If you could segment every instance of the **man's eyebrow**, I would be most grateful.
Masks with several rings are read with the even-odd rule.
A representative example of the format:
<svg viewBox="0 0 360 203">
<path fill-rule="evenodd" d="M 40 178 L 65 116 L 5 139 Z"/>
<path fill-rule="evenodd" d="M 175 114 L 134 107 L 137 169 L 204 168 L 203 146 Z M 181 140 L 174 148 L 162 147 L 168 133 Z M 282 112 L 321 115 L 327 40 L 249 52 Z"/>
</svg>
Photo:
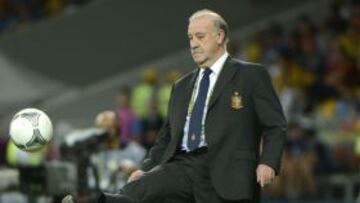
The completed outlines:
<svg viewBox="0 0 360 203">
<path fill-rule="evenodd" d="M 206 33 L 203 32 L 198 32 L 194 33 L 188 33 L 188 35 L 199 35 L 200 34 L 201 35 Z"/>
</svg>

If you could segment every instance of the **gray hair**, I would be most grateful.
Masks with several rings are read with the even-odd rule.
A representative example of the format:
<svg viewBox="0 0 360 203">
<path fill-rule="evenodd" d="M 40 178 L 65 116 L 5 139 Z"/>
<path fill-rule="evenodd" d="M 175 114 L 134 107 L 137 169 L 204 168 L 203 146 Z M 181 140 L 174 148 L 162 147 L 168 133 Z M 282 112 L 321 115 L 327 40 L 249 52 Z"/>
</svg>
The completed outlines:
<svg viewBox="0 0 360 203">
<path fill-rule="evenodd" d="M 203 9 L 198 11 L 197 11 L 190 16 L 189 21 L 190 22 L 196 18 L 207 15 L 213 16 L 215 17 L 214 24 L 215 27 L 217 32 L 218 32 L 221 30 L 223 30 L 225 35 L 225 39 L 224 43 L 225 45 L 227 44 L 229 40 L 229 35 L 228 37 L 229 30 L 228 25 L 224 19 L 217 13 L 211 10 L 207 9 Z"/>
</svg>

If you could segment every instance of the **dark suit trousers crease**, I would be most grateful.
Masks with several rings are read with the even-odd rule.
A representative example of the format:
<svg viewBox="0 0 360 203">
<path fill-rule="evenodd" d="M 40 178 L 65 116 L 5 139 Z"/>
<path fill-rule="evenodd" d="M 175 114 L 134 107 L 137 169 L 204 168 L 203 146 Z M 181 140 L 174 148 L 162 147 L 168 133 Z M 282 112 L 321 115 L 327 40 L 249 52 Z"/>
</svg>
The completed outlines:
<svg viewBox="0 0 360 203">
<path fill-rule="evenodd" d="M 169 162 L 156 167 L 137 180 L 134 181 L 124 186 L 117 195 L 107 195 L 105 203 L 187 203 L 246 203 L 250 201 L 227 201 L 219 196 L 212 185 L 209 174 L 209 170 L 206 161 L 207 154 L 205 150 L 197 153 L 178 154 L 173 157 Z"/>
</svg>

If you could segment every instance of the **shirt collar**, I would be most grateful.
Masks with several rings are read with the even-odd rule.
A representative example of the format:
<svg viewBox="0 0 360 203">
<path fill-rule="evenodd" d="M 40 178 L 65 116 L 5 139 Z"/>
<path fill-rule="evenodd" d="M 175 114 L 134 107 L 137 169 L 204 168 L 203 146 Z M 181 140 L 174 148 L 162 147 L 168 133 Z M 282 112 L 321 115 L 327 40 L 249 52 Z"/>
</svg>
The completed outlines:
<svg viewBox="0 0 360 203">
<path fill-rule="evenodd" d="M 216 75 L 220 74 L 221 71 L 224 64 L 226 60 L 229 55 L 226 51 L 213 65 L 209 67 L 212 71 L 212 73 L 214 73 Z M 203 73 L 204 69 L 202 67 L 200 73 Z"/>
</svg>

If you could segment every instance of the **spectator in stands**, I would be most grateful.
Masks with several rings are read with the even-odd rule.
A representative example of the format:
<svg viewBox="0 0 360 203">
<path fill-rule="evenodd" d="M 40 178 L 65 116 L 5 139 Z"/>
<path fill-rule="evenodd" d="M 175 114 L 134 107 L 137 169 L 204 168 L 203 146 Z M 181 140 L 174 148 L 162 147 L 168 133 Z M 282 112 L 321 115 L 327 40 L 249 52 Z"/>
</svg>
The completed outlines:
<svg viewBox="0 0 360 203">
<path fill-rule="evenodd" d="M 120 88 L 118 94 L 116 98 L 117 104 L 116 114 L 120 128 L 119 133 L 120 143 L 121 147 L 125 147 L 129 142 L 134 141 L 140 142 L 141 138 L 142 132 L 141 120 L 136 116 L 134 109 L 131 105 L 130 101 L 131 95 L 131 90 L 129 87 L 125 86 Z M 144 103 L 145 107 L 141 107 L 148 109 L 146 105 L 148 103 Z M 137 93 L 141 94 L 141 92 Z"/>
<path fill-rule="evenodd" d="M 150 149 L 153 145 L 157 139 L 157 135 L 163 123 L 163 120 L 166 119 L 167 115 L 168 104 L 170 97 L 171 90 L 172 86 L 177 79 L 181 76 L 180 72 L 174 70 L 170 70 L 165 76 L 165 80 L 164 84 L 160 88 L 156 100 L 152 99 L 146 104 L 148 107 L 148 115 L 142 119 L 142 125 L 144 134 L 143 137 L 143 144 L 146 149 Z"/>
<path fill-rule="evenodd" d="M 134 87 L 133 92 L 131 99 L 131 104 L 134 110 L 137 117 L 141 119 L 145 118 L 148 116 L 149 112 L 148 104 L 154 102 L 156 102 L 157 98 L 157 93 L 158 77 L 157 73 L 154 69 L 150 68 L 149 68 L 144 71 L 143 76 L 143 82 L 142 82 Z"/>
<path fill-rule="evenodd" d="M 261 37 L 261 33 L 259 32 L 257 32 L 251 37 L 249 41 L 244 48 L 243 53 L 246 59 L 250 61 L 259 62 L 260 62 L 264 54 L 264 49 L 262 45 Z M 236 54 L 234 55 L 238 55 L 240 54 Z"/>
<path fill-rule="evenodd" d="M 175 70 L 170 70 L 165 76 L 165 80 L 164 84 L 160 87 L 158 94 L 158 105 L 160 113 L 162 117 L 162 118 L 166 118 L 169 99 L 170 98 L 171 88 L 175 81 L 179 79 L 181 75 L 181 74 L 179 71 Z"/>
<path fill-rule="evenodd" d="M 137 170 L 146 153 L 144 148 L 138 143 L 133 141 L 129 141 L 122 149 L 119 149 L 119 141 L 121 144 L 122 140 L 119 140 L 119 129 L 121 129 L 120 123 L 118 121 L 115 112 L 111 111 L 105 111 L 98 114 L 95 120 L 95 126 L 104 129 L 108 132 L 108 139 L 105 144 L 105 148 L 101 150 L 95 155 L 93 155 L 93 160 L 97 167 L 99 173 L 101 189 L 107 190 L 114 187 L 118 189 L 121 186 L 126 183 L 126 180 L 128 176 L 132 171 Z"/>
<path fill-rule="evenodd" d="M 46 156 L 46 148 L 42 149 L 38 151 L 29 153 L 21 150 L 10 140 L 7 145 L 6 154 L 6 159 L 9 166 L 13 167 L 18 169 L 19 173 L 20 188 L 19 188 L 21 192 L 27 195 L 29 202 L 35 202 L 37 196 L 44 193 L 45 189 L 45 169 L 44 164 Z"/>
<path fill-rule="evenodd" d="M 63 0 L 48 0 L 47 2 L 46 0 L 45 7 L 46 11 L 49 16 L 54 15 L 61 11 L 61 10 L 63 7 L 65 3 L 65 1 Z"/>
<path fill-rule="evenodd" d="M 155 143 L 158 134 L 163 124 L 164 119 L 160 114 L 159 107 L 158 109 L 158 104 L 153 101 L 148 104 L 148 106 L 149 112 L 147 117 L 142 119 L 143 135 L 142 143 L 143 145 L 146 149 L 150 149 Z"/>
<path fill-rule="evenodd" d="M 117 121 L 116 114 L 112 111 L 106 111 L 99 113 L 96 117 L 95 122 L 95 126 L 106 130 L 108 134 L 107 147 L 111 149 L 115 149 L 119 148 L 120 141 L 119 136 L 119 126 Z"/>
</svg>

